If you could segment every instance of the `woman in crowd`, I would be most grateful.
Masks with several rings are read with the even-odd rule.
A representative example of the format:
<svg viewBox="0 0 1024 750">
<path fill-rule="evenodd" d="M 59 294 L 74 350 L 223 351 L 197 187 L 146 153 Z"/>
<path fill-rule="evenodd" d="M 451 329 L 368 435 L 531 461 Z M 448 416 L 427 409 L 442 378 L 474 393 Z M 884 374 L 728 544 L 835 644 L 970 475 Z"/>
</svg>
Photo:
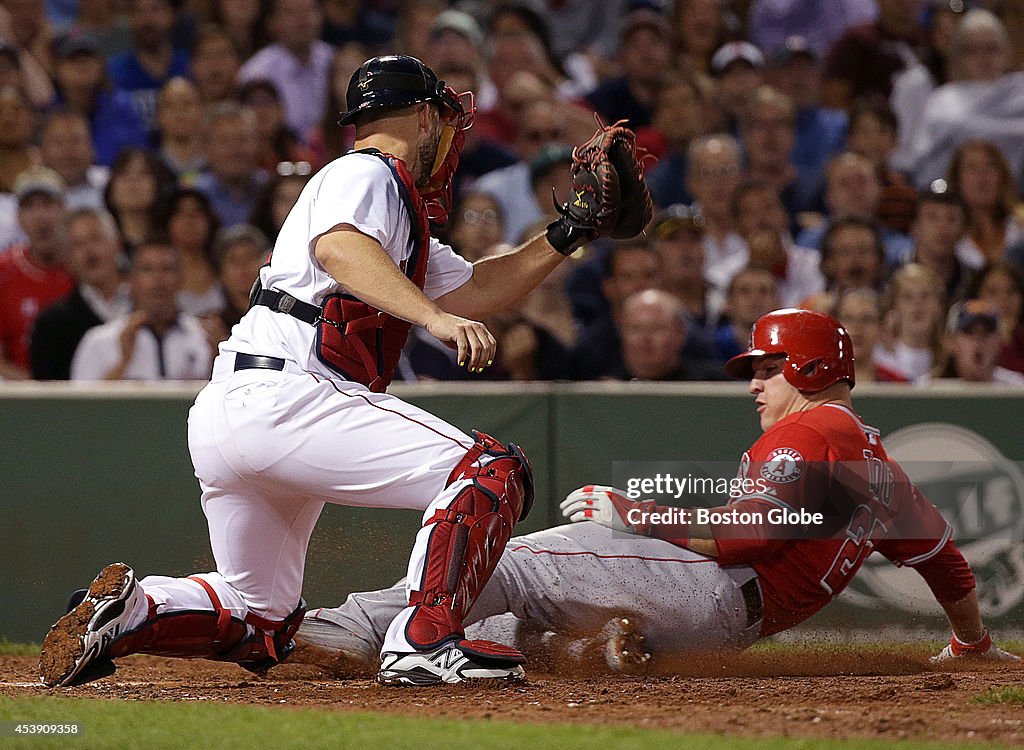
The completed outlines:
<svg viewBox="0 0 1024 750">
<path fill-rule="evenodd" d="M 458 201 L 451 215 L 451 225 L 448 237 L 450 244 L 458 253 L 471 262 L 475 262 L 489 254 L 491 249 L 501 241 L 504 230 L 504 219 L 500 205 L 494 197 L 486 193 L 469 193 Z"/>
<path fill-rule="evenodd" d="M 908 382 L 906 377 L 895 371 L 874 361 L 874 352 L 882 332 L 882 310 L 878 293 L 871 289 L 864 288 L 849 290 L 841 295 L 834 311 L 830 311 L 843 325 L 850 335 L 854 348 L 856 371 L 856 379 L 858 383 L 876 382 Z"/>
<path fill-rule="evenodd" d="M 313 158 L 311 150 L 302 144 L 298 135 L 288 127 L 285 117 L 285 109 L 278 89 L 271 81 L 263 79 L 254 79 L 243 84 L 240 88 L 238 94 L 239 101 L 250 108 L 256 113 L 258 149 L 257 163 L 262 170 L 273 171 L 279 162 L 308 162 Z"/>
<path fill-rule="evenodd" d="M 927 379 L 942 360 L 942 340 L 944 317 L 944 285 L 938 275 L 926 267 L 913 263 L 897 271 L 890 280 L 885 325 L 887 336 L 874 348 L 874 362 L 912 382 Z"/>
<path fill-rule="evenodd" d="M 261 231 L 271 243 L 275 242 L 286 217 L 312 174 L 312 165 L 307 161 L 282 161 L 275 166 L 271 177 L 261 190 L 248 222 Z"/>
<path fill-rule="evenodd" d="M 951 188 L 962 195 L 968 207 L 968 232 L 957 246 L 957 256 L 968 268 L 977 269 L 987 262 L 1003 258 L 1010 247 L 1024 241 L 1024 224 L 1021 219 L 1017 187 L 1012 171 L 1001 151 L 992 142 L 973 140 L 966 142 L 957 149 L 951 164 L 947 180 Z"/>
<path fill-rule="evenodd" d="M 184 188 L 175 191 L 169 198 L 162 226 L 172 245 L 181 251 L 183 267 L 183 286 L 178 295 L 179 308 L 184 312 L 197 316 L 202 316 L 220 310 L 225 302 L 223 290 L 217 276 L 212 250 L 213 242 L 219 227 L 219 221 L 207 197 L 197 190 Z"/>
<path fill-rule="evenodd" d="M 969 299 L 980 299 L 992 305 L 999 313 L 1001 335 L 1004 343 L 998 362 L 998 366 L 1024 373 L 1024 275 L 1018 265 L 1002 260 L 987 263 L 974 278 L 968 294 Z"/>
<path fill-rule="evenodd" d="M 174 185 L 174 176 L 152 150 L 139 147 L 126 147 L 119 153 L 112 166 L 109 180 L 104 195 L 105 205 L 116 220 L 127 250 L 130 255 L 134 248 L 157 228 L 160 215 L 167 198 Z"/>
</svg>

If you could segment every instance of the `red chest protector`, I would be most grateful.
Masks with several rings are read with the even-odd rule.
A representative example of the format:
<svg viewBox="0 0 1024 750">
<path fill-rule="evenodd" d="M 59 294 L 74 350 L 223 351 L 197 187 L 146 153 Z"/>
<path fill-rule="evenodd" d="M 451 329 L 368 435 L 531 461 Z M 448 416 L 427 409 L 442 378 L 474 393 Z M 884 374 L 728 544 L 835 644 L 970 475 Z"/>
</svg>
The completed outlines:
<svg viewBox="0 0 1024 750">
<path fill-rule="evenodd" d="M 347 379 L 364 384 L 373 392 L 384 392 L 391 381 L 412 324 L 382 311 L 348 294 L 332 294 L 323 298 L 321 314 L 316 323 L 316 352 L 321 362 Z M 411 254 L 401 270 L 421 291 L 424 285 L 430 246 L 429 222 L 425 205 L 404 162 L 374 149 L 355 153 L 369 153 L 382 159 L 391 170 L 410 221 L 410 241 L 413 245 Z"/>
</svg>

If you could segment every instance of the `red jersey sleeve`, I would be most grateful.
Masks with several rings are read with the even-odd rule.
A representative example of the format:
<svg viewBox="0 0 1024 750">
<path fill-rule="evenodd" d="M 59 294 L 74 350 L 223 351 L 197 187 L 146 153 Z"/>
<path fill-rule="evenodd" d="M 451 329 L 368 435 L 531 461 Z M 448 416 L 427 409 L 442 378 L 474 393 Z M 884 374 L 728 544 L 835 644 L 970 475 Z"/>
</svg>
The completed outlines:
<svg viewBox="0 0 1024 750">
<path fill-rule="evenodd" d="M 720 565 L 749 563 L 773 555 L 795 536 L 802 536 L 807 532 L 796 525 L 771 523 L 769 513 L 806 511 L 816 513 L 827 495 L 830 481 L 828 444 L 817 431 L 799 423 L 780 424 L 764 434 L 744 457 L 740 467 L 739 478 L 744 480 L 744 493 L 728 504 L 728 511 L 734 511 L 726 523 L 711 523 L 710 527 L 718 546 Z"/>
</svg>

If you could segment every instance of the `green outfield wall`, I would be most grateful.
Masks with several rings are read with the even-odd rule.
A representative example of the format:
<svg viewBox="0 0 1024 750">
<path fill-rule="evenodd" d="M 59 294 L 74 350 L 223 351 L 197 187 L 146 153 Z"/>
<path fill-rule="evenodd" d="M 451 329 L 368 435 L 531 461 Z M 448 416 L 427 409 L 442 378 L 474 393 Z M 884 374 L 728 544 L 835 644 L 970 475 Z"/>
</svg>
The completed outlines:
<svg viewBox="0 0 1024 750">
<path fill-rule="evenodd" d="M 197 388 L 189 386 L 147 387 L 120 384 L 101 388 L 5 384 L 0 390 L 0 579 L 12 596 L 0 616 L 0 639 L 39 641 L 73 589 L 84 586 L 101 565 L 121 559 L 141 573 L 185 574 L 213 567 L 204 520 L 186 445 L 186 415 Z M 759 434 L 751 397 L 737 385 L 590 384 L 501 386 L 424 386 L 396 388 L 394 392 L 464 429 L 480 428 L 502 439 L 519 442 L 533 461 L 538 486 L 538 502 L 522 532 L 560 523 L 556 505 L 566 492 L 584 483 L 611 482 L 615 462 L 694 460 L 732 466 Z M 930 497 L 946 512 L 976 567 L 982 599 L 992 622 L 1019 628 L 1024 621 L 1024 397 L 1018 392 L 987 388 L 910 390 L 900 387 L 858 388 L 856 406 L 865 421 L 880 428 L 887 445 L 892 434 L 900 459 L 930 464 L 920 479 Z M 404 573 L 408 550 L 420 520 L 415 512 L 328 507 L 311 541 L 304 594 L 311 605 L 335 605 L 350 591 L 387 586 Z M 870 628 L 896 621 L 936 626 L 935 605 L 914 605 L 921 593 L 911 572 L 865 565 L 864 581 L 812 621 L 812 625 Z"/>
</svg>

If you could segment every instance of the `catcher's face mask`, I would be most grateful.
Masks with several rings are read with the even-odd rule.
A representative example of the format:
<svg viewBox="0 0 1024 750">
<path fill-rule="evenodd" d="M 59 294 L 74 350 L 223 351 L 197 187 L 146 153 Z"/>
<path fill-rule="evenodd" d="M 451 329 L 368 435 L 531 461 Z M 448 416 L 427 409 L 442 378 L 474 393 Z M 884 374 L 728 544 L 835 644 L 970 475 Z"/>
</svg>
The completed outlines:
<svg viewBox="0 0 1024 750">
<path fill-rule="evenodd" d="M 465 132 L 472 126 L 475 113 L 475 102 L 472 92 L 457 93 L 441 81 L 438 85 L 438 102 L 443 123 L 436 156 L 428 182 L 420 191 L 425 203 L 428 216 L 432 225 L 441 226 L 446 225 L 453 200 L 453 188 L 452 181 L 459 162 L 459 156 L 465 140 Z"/>
</svg>

